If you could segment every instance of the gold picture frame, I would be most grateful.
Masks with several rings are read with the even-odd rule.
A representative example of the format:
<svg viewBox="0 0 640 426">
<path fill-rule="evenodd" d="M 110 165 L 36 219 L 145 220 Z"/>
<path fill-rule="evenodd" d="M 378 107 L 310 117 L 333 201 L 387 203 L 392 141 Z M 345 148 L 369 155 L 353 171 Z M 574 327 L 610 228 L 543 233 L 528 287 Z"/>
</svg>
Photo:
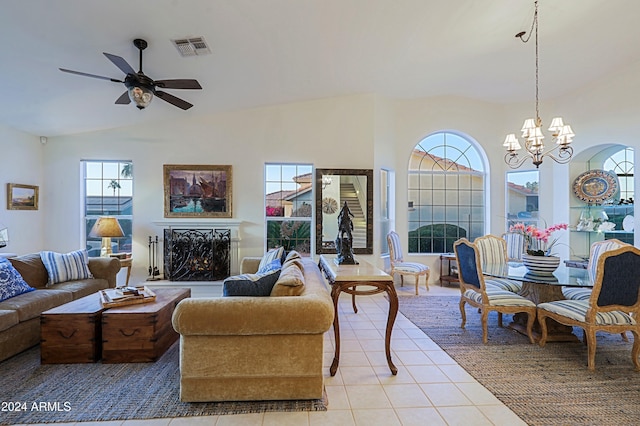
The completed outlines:
<svg viewBox="0 0 640 426">
<path fill-rule="evenodd" d="M 164 218 L 232 218 L 232 165 L 163 165 L 164 183 Z"/>
<path fill-rule="evenodd" d="M 39 186 L 9 183 L 7 185 L 7 210 L 38 210 Z"/>
</svg>

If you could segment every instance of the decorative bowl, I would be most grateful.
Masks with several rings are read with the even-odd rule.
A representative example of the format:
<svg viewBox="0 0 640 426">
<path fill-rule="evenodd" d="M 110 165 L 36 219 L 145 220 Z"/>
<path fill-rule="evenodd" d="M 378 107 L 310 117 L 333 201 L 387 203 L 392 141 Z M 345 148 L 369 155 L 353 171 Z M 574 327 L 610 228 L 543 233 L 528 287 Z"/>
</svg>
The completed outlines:
<svg viewBox="0 0 640 426">
<path fill-rule="evenodd" d="M 556 256 L 536 256 L 523 253 L 522 256 L 522 261 L 525 266 L 531 274 L 540 275 L 544 275 L 548 276 L 553 274 L 553 273 L 558 267 L 560 263 L 560 258 Z"/>
</svg>

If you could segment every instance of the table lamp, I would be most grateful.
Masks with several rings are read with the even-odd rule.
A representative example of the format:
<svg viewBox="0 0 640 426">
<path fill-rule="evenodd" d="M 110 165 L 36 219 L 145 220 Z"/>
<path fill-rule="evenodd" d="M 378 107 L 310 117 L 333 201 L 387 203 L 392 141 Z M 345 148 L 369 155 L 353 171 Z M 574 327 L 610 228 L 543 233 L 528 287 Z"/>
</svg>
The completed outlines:
<svg viewBox="0 0 640 426">
<path fill-rule="evenodd" d="M 89 236 L 94 237 L 102 237 L 101 257 L 106 257 L 110 256 L 112 252 L 111 243 L 111 238 L 116 238 L 123 237 L 124 233 L 116 217 L 105 216 L 103 217 L 99 217 L 90 231 Z"/>
</svg>

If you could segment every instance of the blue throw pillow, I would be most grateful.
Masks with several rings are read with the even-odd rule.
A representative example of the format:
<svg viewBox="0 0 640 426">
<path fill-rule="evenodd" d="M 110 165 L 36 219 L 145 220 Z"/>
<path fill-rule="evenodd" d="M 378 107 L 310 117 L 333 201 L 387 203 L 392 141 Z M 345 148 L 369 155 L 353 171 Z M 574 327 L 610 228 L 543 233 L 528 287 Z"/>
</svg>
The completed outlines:
<svg viewBox="0 0 640 426">
<path fill-rule="evenodd" d="M 270 296 L 272 289 L 274 286 L 280 275 L 281 270 L 279 269 L 263 274 L 244 274 L 227 278 L 223 283 L 223 296 L 258 296 L 263 297 Z"/>
<path fill-rule="evenodd" d="M 48 285 L 74 280 L 94 278 L 93 277 L 88 267 L 88 254 L 86 249 L 63 254 L 50 251 L 43 251 L 40 253 L 41 259 L 48 273 L 49 279 Z"/>
<path fill-rule="evenodd" d="M 10 262 L 3 258 L 0 261 L 0 301 L 3 301 L 15 296 L 35 290 L 27 284 L 19 273 Z"/>
<path fill-rule="evenodd" d="M 257 274 L 261 274 L 267 271 L 266 268 L 276 260 L 282 263 L 281 259 L 284 253 L 284 247 L 277 247 L 279 248 L 274 248 L 268 251 L 262 258 L 259 265 Z"/>
<path fill-rule="evenodd" d="M 282 268 L 282 264 L 280 259 L 274 259 L 272 262 L 259 269 L 259 270 L 255 273 L 260 275 L 265 274 L 269 272 L 277 270 Z"/>
</svg>

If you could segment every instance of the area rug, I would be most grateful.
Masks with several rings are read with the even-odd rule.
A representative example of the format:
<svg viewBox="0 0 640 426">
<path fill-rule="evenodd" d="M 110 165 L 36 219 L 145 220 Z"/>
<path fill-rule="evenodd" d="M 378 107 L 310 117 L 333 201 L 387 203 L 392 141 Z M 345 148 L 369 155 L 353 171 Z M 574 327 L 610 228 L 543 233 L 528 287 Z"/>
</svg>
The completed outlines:
<svg viewBox="0 0 640 426">
<path fill-rule="evenodd" d="M 547 343 L 545 347 L 530 344 L 527 337 L 507 328 L 498 328 L 496 313 L 489 313 L 488 344 L 483 344 L 480 315 L 476 309 L 466 305 L 467 321 L 465 329 L 460 328 L 461 318 L 458 305 L 459 297 L 422 296 L 399 296 L 399 308 L 403 315 L 423 331 L 461 366 L 529 425 L 637 425 L 640 421 L 640 372 L 635 372 L 631 359 L 631 342 L 624 342 L 620 335 L 597 334 L 596 372 L 587 371 L 587 348 L 583 343 Z M 511 315 L 504 315 L 504 325 L 510 323 Z M 582 337 L 581 329 L 575 328 L 578 336 Z"/>
<path fill-rule="evenodd" d="M 318 400 L 187 403 L 179 401 L 179 346 L 177 341 L 160 359 L 153 363 L 109 364 L 59 364 L 40 365 L 40 349 L 36 347 L 0 363 L 0 420 L 0 424 L 14 424 L 93 421 L 219 415 L 279 411 L 325 411 L 327 403 L 326 397 Z"/>
</svg>

